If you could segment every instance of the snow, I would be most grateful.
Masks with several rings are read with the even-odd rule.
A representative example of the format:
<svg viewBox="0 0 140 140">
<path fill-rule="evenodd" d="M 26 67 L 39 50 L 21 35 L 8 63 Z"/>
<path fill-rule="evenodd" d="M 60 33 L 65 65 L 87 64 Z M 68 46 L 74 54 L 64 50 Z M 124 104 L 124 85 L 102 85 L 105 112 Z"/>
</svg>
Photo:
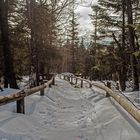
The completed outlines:
<svg viewBox="0 0 140 140">
<path fill-rule="evenodd" d="M 16 89 L 6 88 L 5 87 L 4 91 L 0 92 L 0 96 L 4 96 L 15 93 L 19 92 L 20 90 L 17 89 L 16 91 Z"/>
<path fill-rule="evenodd" d="M 44 97 L 41 97 L 39 93 L 37 93 L 26 98 L 25 102 L 26 106 L 26 110 L 25 114 L 19 114 L 15 113 L 16 105 L 15 103 L 11 103 L 0 107 L 0 140 L 139 140 L 140 134 L 140 125 L 125 111 L 116 103 L 113 99 L 105 97 L 103 91 L 99 89 L 94 87 L 91 89 L 86 86 L 83 88 L 76 88 L 67 82 L 58 78 L 56 80 L 56 85 L 49 89 L 46 89 Z M 7 90 L 7 94 L 11 90 Z"/>
</svg>

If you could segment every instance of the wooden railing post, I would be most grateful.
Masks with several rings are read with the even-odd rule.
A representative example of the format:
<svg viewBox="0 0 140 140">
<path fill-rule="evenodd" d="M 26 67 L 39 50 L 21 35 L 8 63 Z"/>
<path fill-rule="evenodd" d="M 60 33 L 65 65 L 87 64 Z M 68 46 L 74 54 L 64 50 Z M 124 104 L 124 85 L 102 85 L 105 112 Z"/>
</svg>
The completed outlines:
<svg viewBox="0 0 140 140">
<path fill-rule="evenodd" d="M 107 82 L 107 86 L 110 90 L 111 88 L 111 82 Z M 111 96 L 107 93 L 109 92 L 106 92 L 106 97 L 110 97 Z"/>
<path fill-rule="evenodd" d="M 78 79 L 76 77 L 75 85 L 77 85 L 77 83 Z"/>
<path fill-rule="evenodd" d="M 73 84 L 73 77 L 71 75 L 71 84 Z"/>
<path fill-rule="evenodd" d="M 68 80 L 68 75 L 66 78 L 67 82 Z"/>
<path fill-rule="evenodd" d="M 83 88 L 83 80 L 81 80 L 81 88 Z"/>
<path fill-rule="evenodd" d="M 116 89 L 119 90 L 119 84 L 120 83 L 116 82 Z"/>
<path fill-rule="evenodd" d="M 68 80 L 70 83 L 70 77 L 68 75 Z"/>
<path fill-rule="evenodd" d="M 44 88 L 40 90 L 40 96 L 44 96 L 45 92 L 44 94 L 45 89 Z"/>
<path fill-rule="evenodd" d="M 53 85 L 55 85 L 55 77 L 53 77 L 52 84 Z"/>
<path fill-rule="evenodd" d="M 52 83 L 50 83 L 49 86 L 50 89 L 52 87 Z"/>
<path fill-rule="evenodd" d="M 25 114 L 25 105 L 24 98 L 23 98 L 19 100 L 17 100 L 17 113 L 20 113 Z"/>
<path fill-rule="evenodd" d="M 89 88 L 92 88 L 92 84 L 90 82 L 89 84 Z"/>
</svg>

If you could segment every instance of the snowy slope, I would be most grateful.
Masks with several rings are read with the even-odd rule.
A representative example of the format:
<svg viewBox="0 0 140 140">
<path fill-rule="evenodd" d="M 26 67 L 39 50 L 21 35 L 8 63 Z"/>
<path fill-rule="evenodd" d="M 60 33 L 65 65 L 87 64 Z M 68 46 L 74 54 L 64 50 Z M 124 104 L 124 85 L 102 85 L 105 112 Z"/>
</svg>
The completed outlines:
<svg viewBox="0 0 140 140">
<path fill-rule="evenodd" d="M 96 88 L 96 90 L 87 88 L 79 89 L 81 88 L 75 88 L 65 81 L 61 80 L 57 78 L 56 85 L 46 91 L 45 97 L 40 97 L 38 92 L 35 94 L 26 98 L 26 115 L 15 113 L 15 103 L 13 103 L 0 107 L 0 140 L 140 140 L 140 125 L 135 122 L 132 117 L 127 114 L 120 106 L 111 99 L 107 99 L 100 91 Z"/>
</svg>

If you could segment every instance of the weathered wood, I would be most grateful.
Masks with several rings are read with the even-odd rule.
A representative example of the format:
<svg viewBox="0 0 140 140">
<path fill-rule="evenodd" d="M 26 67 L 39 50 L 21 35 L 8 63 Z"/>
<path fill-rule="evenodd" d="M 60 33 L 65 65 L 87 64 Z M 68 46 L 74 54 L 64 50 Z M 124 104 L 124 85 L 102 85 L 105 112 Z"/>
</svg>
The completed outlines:
<svg viewBox="0 0 140 140">
<path fill-rule="evenodd" d="M 27 96 L 34 94 L 36 92 L 40 91 L 42 96 L 44 95 L 44 91 L 43 91 L 44 89 L 52 84 L 53 80 L 54 77 L 51 77 L 53 78 L 46 83 L 47 84 L 40 85 L 40 86 L 29 89 L 23 90 L 16 93 L 4 96 L 0 96 L 0 106 L 3 105 L 13 102 L 15 102 L 16 100 L 17 104 L 17 113 L 23 113 L 24 115 L 25 111 L 25 107 L 24 98 Z"/>
<path fill-rule="evenodd" d="M 40 96 L 44 96 L 45 92 L 44 94 L 44 89 L 43 87 L 40 91 Z"/>
<path fill-rule="evenodd" d="M 40 91 L 42 89 L 46 88 L 46 87 L 45 83 L 44 85 L 42 85 L 29 89 L 28 88 L 25 92 L 27 97 L 28 96 L 34 94 L 36 92 Z"/>
<path fill-rule="evenodd" d="M 70 82 L 70 77 L 67 77 L 69 82 Z"/>
<path fill-rule="evenodd" d="M 73 84 L 73 77 L 71 75 L 71 82 L 69 83 Z"/>
<path fill-rule="evenodd" d="M 77 85 L 78 80 L 79 79 L 75 78 L 75 85 Z"/>
<path fill-rule="evenodd" d="M 117 101 L 128 113 L 134 117 L 137 121 L 138 122 L 140 123 L 140 111 L 134 104 L 129 101 L 126 97 L 119 95 L 107 87 L 98 83 L 94 82 L 92 82 L 93 85 L 101 89 L 102 89 L 108 93 L 111 97 L 115 99 L 115 101 Z"/>
<path fill-rule="evenodd" d="M 119 95 L 113 91 L 111 89 L 111 83 L 108 83 L 107 86 L 104 85 L 97 82 L 93 81 L 92 82 L 86 79 L 78 78 L 80 77 L 74 77 L 77 79 L 81 80 L 81 87 L 83 87 L 82 84 L 83 84 L 83 80 L 87 82 L 93 86 L 95 86 L 105 91 L 107 91 L 105 92 L 109 95 L 107 96 L 110 96 L 122 106 L 129 114 L 133 116 L 133 119 L 134 117 L 136 121 L 140 123 L 140 111 L 134 104 L 129 101 L 126 97 Z"/>
<path fill-rule="evenodd" d="M 53 77 L 52 81 L 52 85 L 55 85 L 55 77 Z"/>
<path fill-rule="evenodd" d="M 89 84 L 89 88 L 92 88 L 92 84 L 90 82 Z"/>
<path fill-rule="evenodd" d="M 107 82 L 107 86 L 110 90 L 111 88 L 111 82 Z"/>
<path fill-rule="evenodd" d="M 108 82 L 107 80 L 107 86 L 110 90 L 111 88 L 111 82 Z M 106 90 L 106 97 L 110 97 L 110 95 Z"/>
<path fill-rule="evenodd" d="M 81 88 L 83 88 L 83 80 L 81 78 Z"/>
<path fill-rule="evenodd" d="M 52 84 L 49 84 L 49 88 L 53 87 L 52 86 Z"/>
<path fill-rule="evenodd" d="M 119 90 L 119 84 L 120 83 L 116 82 L 116 89 Z"/>
<path fill-rule="evenodd" d="M 17 100 L 17 113 L 20 113 L 25 114 L 25 105 L 24 98 L 23 98 L 19 100 Z"/>
</svg>

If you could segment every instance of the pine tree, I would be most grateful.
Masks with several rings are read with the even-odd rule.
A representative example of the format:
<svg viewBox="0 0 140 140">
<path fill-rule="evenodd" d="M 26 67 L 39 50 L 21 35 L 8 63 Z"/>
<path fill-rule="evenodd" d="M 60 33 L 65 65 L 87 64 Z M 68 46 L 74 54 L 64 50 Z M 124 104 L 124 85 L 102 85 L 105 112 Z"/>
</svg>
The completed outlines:
<svg viewBox="0 0 140 140">
<path fill-rule="evenodd" d="M 71 15 L 70 24 L 70 28 L 69 32 L 71 32 L 69 34 L 71 46 L 71 71 L 69 71 L 75 74 L 76 72 L 76 52 L 78 45 L 78 39 L 79 41 L 78 36 L 78 27 L 75 11 L 75 1 L 73 0 L 72 4 Z"/>
<path fill-rule="evenodd" d="M 136 51 L 135 37 L 135 33 L 134 28 L 130 25 L 133 25 L 134 21 L 133 23 L 133 14 L 132 5 L 132 1 L 130 0 L 126 0 L 127 12 L 128 23 L 129 37 L 129 43 L 131 55 L 130 54 L 131 59 L 130 57 L 132 71 L 133 87 L 133 89 L 134 91 L 139 90 L 139 81 L 138 76 L 137 65 L 137 61 L 133 53 Z"/>
<path fill-rule="evenodd" d="M 16 79 L 14 71 L 13 58 L 11 52 L 11 46 L 9 38 L 9 32 L 8 15 L 8 9 L 9 5 L 8 2 L 10 1 L 6 0 L 1 0 L 0 3 L 0 21 L 1 37 L 3 49 L 4 61 L 4 87 L 8 88 L 8 84 L 9 84 L 11 88 L 18 88 L 16 81 Z"/>
</svg>

